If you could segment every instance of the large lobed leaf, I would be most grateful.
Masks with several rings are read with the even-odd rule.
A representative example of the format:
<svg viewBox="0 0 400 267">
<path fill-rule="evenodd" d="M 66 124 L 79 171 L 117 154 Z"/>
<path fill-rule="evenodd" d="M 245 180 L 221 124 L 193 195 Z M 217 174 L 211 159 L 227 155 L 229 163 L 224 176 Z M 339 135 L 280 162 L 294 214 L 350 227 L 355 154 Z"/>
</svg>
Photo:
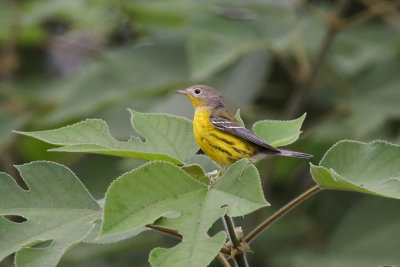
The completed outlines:
<svg viewBox="0 0 400 267">
<path fill-rule="evenodd" d="M 146 142 L 141 141 L 140 138 L 134 137 L 127 141 L 119 141 L 112 137 L 105 121 L 98 119 L 90 119 L 71 125 L 57 129 L 32 132 L 16 132 L 25 135 L 30 136 L 61 147 L 50 150 L 52 151 L 75 152 L 85 152 L 118 156 L 135 158 L 147 160 L 163 160 L 177 164 L 182 164 L 182 162 L 195 154 L 199 148 L 194 138 L 192 128 L 192 123 L 188 120 L 183 118 L 170 115 L 160 114 L 145 114 L 130 110 L 131 114 L 132 124 L 137 133 L 146 138 Z"/>
<path fill-rule="evenodd" d="M 24 190 L 17 185 L 13 178 L 4 173 L 0 173 L 0 215 L 17 215 L 22 216 L 28 220 L 22 223 L 14 223 L 0 216 L 0 260 L 12 253 L 16 252 L 16 264 L 20 267 L 26 266 L 32 267 L 55 266 L 63 254 L 68 248 L 81 241 L 94 227 L 94 221 L 100 218 L 100 207 L 80 181 L 69 169 L 56 163 L 43 161 L 17 166 L 17 168 L 28 187 L 29 191 Z M 51 241 L 50 246 L 43 248 L 32 248 L 32 246 L 43 241 Z"/>
<path fill-rule="evenodd" d="M 341 141 L 332 147 L 325 155 L 318 166 L 311 165 L 311 173 L 313 178 L 321 187 L 333 189 L 348 190 L 376 195 L 393 198 L 400 199 L 400 146 L 380 141 L 376 141 L 368 143 L 364 143 L 353 141 Z"/>
<path fill-rule="evenodd" d="M 283 146 L 288 145 L 296 141 L 299 137 L 301 133 L 301 127 L 304 120 L 307 114 L 303 114 L 302 116 L 296 119 L 292 120 L 285 121 L 273 120 L 266 120 L 257 122 L 253 125 L 253 129 L 255 133 L 266 141 L 266 142 L 275 147 Z"/>
<path fill-rule="evenodd" d="M 215 221 L 226 213 L 232 216 L 241 216 L 267 205 L 263 195 L 257 170 L 253 165 L 249 165 L 247 160 L 241 160 L 232 165 L 221 178 L 209 188 L 204 184 L 193 178 L 185 171 L 176 166 L 166 162 L 152 162 L 123 175 L 112 184 L 107 192 L 104 211 L 104 221 L 100 238 L 121 233 L 153 223 L 178 230 L 183 237 L 183 241 L 171 249 L 157 248 L 151 252 L 150 261 L 153 266 L 204 266 L 210 263 L 225 242 L 226 236 L 221 232 L 211 237 L 206 236 L 207 231 Z M 167 215 L 171 218 L 162 217 Z M 171 214 L 175 214 L 172 219 Z"/>
</svg>

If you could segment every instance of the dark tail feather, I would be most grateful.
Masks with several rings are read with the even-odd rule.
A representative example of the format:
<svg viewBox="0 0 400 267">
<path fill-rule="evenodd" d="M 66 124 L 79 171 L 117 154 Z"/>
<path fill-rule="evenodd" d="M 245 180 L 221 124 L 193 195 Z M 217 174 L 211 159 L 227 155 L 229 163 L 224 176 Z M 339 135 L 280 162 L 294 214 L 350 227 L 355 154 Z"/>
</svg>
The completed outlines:
<svg viewBox="0 0 400 267">
<path fill-rule="evenodd" d="M 281 152 L 276 155 L 291 157 L 300 158 L 312 158 L 313 156 L 313 155 L 300 152 L 293 151 L 281 149 L 278 150 Z"/>
</svg>

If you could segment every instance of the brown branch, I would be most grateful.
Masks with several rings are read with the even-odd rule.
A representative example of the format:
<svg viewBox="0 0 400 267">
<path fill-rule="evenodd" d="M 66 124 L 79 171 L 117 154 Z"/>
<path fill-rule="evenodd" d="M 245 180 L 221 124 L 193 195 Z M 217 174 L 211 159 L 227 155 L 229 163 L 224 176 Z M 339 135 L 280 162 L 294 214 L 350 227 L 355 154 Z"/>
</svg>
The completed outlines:
<svg viewBox="0 0 400 267">
<path fill-rule="evenodd" d="M 297 205 L 314 194 L 315 193 L 321 190 L 321 186 L 320 188 L 319 185 L 316 185 L 304 192 L 296 198 L 291 201 L 284 206 L 267 219 L 257 227 L 249 234 L 244 238 L 245 242 L 249 243 L 256 237 L 264 230 L 275 221 L 284 215 Z"/>
<path fill-rule="evenodd" d="M 228 261 L 225 257 L 224 254 L 223 255 L 220 251 L 218 254 L 218 257 L 221 263 L 224 267 L 231 267 L 230 263 Z"/>
<path fill-rule="evenodd" d="M 243 250 L 242 253 L 239 254 L 239 253 L 234 257 L 236 258 L 234 258 L 238 266 L 240 267 L 244 266 L 245 267 L 249 267 L 249 266 L 246 253 Z"/>
<path fill-rule="evenodd" d="M 157 231 L 165 233 L 178 238 L 181 239 L 183 239 L 182 235 L 177 232 L 176 230 L 165 227 L 155 225 L 151 224 L 147 224 L 146 227 Z M 231 254 L 231 250 L 225 247 L 223 247 L 222 249 L 221 247 L 220 253 L 222 253 L 230 256 Z"/>
<path fill-rule="evenodd" d="M 232 218 L 227 215 L 225 215 L 222 219 L 226 228 L 226 231 L 232 243 L 232 249 L 236 250 L 239 252 L 235 254 L 237 255 L 232 255 L 238 267 L 248 267 L 247 257 L 245 251 L 241 250 L 241 242 L 236 235 L 234 224 Z"/>
<path fill-rule="evenodd" d="M 183 236 L 176 231 L 176 230 L 160 226 L 149 224 L 147 224 L 146 227 L 151 229 L 159 231 L 170 235 L 176 237 L 180 239 L 183 239 Z"/>
<path fill-rule="evenodd" d="M 341 0 L 338 5 L 334 18 L 330 19 L 327 25 L 327 28 L 316 55 L 312 63 L 309 71 L 306 75 L 301 75 L 296 85 L 293 93 L 287 102 L 283 115 L 286 118 L 291 118 L 297 114 L 302 108 L 305 103 L 308 94 L 312 88 L 314 83 L 314 80 L 326 57 L 333 41 L 339 31 L 342 29 L 343 25 L 341 22 L 341 19 L 344 15 L 349 5 L 353 1 L 347 0 Z"/>
<path fill-rule="evenodd" d="M 361 1 L 368 9 L 368 11 L 374 15 L 379 16 L 391 27 L 398 33 L 400 32 L 400 23 L 399 25 L 400 16 L 397 10 L 397 7 L 399 3 L 396 3 L 396 1 L 391 2 L 387 1 L 367 0 L 361 0 Z"/>
<path fill-rule="evenodd" d="M 230 239 L 234 248 L 236 248 L 240 246 L 240 241 L 237 237 L 235 232 L 234 225 L 232 218 L 227 215 L 224 215 L 223 220 L 224 220 L 224 224 L 226 227 L 227 232 L 228 236 Z"/>
<path fill-rule="evenodd" d="M 389 3 L 385 1 L 377 1 L 374 3 L 369 5 L 367 9 L 351 16 L 344 21 L 343 22 L 343 26 L 347 28 L 349 28 L 357 26 L 370 20 L 376 17 L 381 16 L 384 18 L 386 15 L 396 11 L 398 9 L 400 5 L 400 1 L 394 1 Z M 378 10 L 381 12 L 374 12 L 373 9 Z M 367 2 L 364 0 L 361 1 L 365 4 Z"/>
</svg>

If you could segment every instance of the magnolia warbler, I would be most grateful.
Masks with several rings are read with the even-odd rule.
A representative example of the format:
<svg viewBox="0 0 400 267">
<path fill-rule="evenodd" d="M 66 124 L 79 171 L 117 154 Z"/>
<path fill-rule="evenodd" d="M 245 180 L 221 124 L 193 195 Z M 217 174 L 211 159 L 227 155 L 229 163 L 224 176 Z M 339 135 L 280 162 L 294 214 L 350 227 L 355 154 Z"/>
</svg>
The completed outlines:
<svg viewBox="0 0 400 267">
<path fill-rule="evenodd" d="M 254 161 L 267 155 L 274 155 L 301 158 L 311 158 L 312 155 L 304 153 L 276 148 L 268 144 L 261 138 L 249 130 L 241 126 L 235 118 L 225 106 L 222 95 L 211 87 L 204 85 L 196 85 L 183 90 L 178 90 L 177 93 L 187 95 L 191 101 L 195 110 L 193 125 L 194 135 L 197 142 L 204 153 L 221 166 L 228 166 L 243 158 L 247 158 Z"/>
</svg>

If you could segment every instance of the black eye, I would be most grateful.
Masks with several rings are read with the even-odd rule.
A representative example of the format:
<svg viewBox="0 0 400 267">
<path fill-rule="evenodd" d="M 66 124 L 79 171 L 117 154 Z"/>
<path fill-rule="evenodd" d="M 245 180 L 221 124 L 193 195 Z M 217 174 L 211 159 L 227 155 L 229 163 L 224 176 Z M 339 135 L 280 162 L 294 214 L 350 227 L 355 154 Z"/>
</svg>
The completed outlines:
<svg viewBox="0 0 400 267">
<path fill-rule="evenodd" d="M 195 95 L 196 94 L 197 95 L 201 93 L 201 89 L 197 88 L 194 90 Z"/>
</svg>

